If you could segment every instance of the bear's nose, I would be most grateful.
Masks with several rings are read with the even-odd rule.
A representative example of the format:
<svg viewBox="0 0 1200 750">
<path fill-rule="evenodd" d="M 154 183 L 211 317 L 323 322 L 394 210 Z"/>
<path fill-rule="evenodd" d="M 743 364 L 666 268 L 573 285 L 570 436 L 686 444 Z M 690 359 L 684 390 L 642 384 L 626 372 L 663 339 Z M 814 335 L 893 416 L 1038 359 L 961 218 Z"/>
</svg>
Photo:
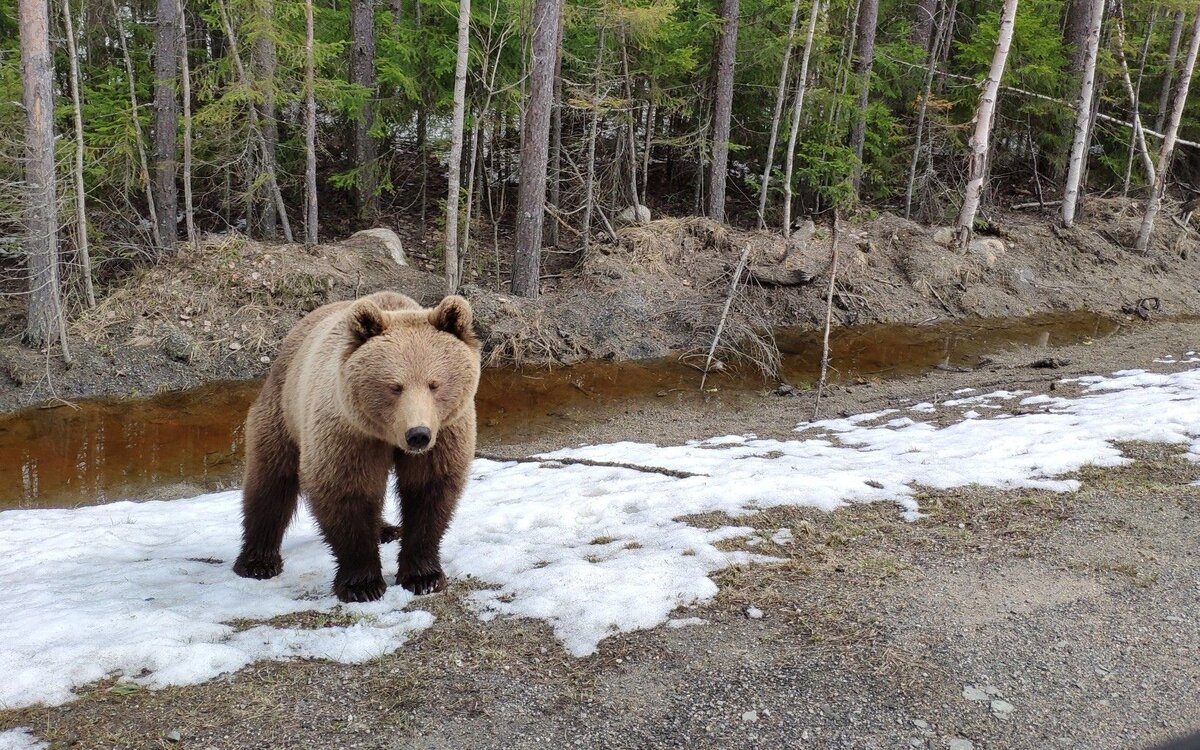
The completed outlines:
<svg viewBox="0 0 1200 750">
<path fill-rule="evenodd" d="M 409 429 L 405 434 L 405 438 L 407 445 L 410 449 L 418 450 L 423 449 L 429 445 L 431 438 L 431 433 L 429 428 L 421 426 Z"/>
</svg>

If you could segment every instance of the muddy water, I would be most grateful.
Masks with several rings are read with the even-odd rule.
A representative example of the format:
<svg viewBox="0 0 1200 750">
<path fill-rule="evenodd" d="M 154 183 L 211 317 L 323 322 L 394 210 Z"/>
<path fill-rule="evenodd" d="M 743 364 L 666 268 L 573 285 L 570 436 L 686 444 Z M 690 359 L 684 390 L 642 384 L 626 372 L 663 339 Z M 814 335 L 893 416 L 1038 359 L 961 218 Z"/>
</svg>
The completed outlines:
<svg viewBox="0 0 1200 750">
<path fill-rule="evenodd" d="M 191 391 L 166 394 L 143 400 L 100 400 L 49 409 L 31 409 L 0 418 L 0 508 L 70 506 L 128 498 L 175 497 L 236 484 L 240 475 L 243 418 L 259 388 L 258 382 L 217 383 Z M 640 362 L 592 362 L 549 370 L 486 370 L 477 400 L 482 441 L 531 439 L 540 435 L 560 435 L 569 443 L 573 424 L 655 398 L 697 399 L 762 389 L 774 385 L 752 375 L 722 374 L 708 378 L 708 394 L 699 393 L 700 373 L 684 359 L 674 358 Z M 992 352 L 1016 347 L 1069 345 L 1114 334 L 1117 322 L 1085 312 L 1013 320 L 986 320 L 923 326 L 874 325 L 834 330 L 831 337 L 833 379 L 903 378 L 939 366 L 973 367 Z M 819 332 L 784 329 L 775 333 L 782 354 L 781 379 L 798 386 L 816 380 L 822 344 Z"/>
</svg>

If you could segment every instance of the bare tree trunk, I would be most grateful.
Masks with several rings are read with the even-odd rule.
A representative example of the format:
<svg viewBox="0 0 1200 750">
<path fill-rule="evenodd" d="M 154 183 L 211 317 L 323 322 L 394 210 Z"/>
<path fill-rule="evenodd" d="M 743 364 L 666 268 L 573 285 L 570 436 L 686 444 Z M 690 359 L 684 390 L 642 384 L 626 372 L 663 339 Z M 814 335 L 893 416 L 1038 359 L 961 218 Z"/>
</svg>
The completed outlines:
<svg viewBox="0 0 1200 750">
<path fill-rule="evenodd" d="M 627 141 L 629 156 L 629 183 L 631 204 L 634 209 L 633 215 L 635 223 L 640 223 L 641 211 L 641 203 L 637 188 L 636 117 L 633 110 L 634 95 L 633 90 L 633 84 L 629 69 L 627 35 L 623 25 L 620 30 L 621 54 L 624 88 L 627 111 Z"/>
<path fill-rule="evenodd" d="M 854 72 L 859 88 L 859 93 L 851 137 L 851 144 L 856 160 L 853 177 L 853 188 L 857 198 L 861 187 L 866 128 L 866 111 L 869 100 L 871 77 L 873 66 L 879 0 L 862 0 L 857 23 L 858 44 L 854 67 Z"/>
<path fill-rule="evenodd" d="M 91 270 L 84 179 L 84 133 L 82 121 L 82 105 L 79 82 L 79 65 L 73 20 L 69 0 L 63 0 L 63 12 L 70 67 L 70 83 L 76 144 L 75 157 L 74 184 L 77 226 L 76 230 L 77 244 L 76 252 L 79 258 L 87 307 L 94 307 L 96 303 Z"/>
<path fill-rule="evenodd" d="M 389 6 L 393 16 L 394 23 L 398 24 L 402 21 L 403 15 L 403 0 L 389 0 Z"/>
<path fill-rule="evenodd" d="M 1104 0 L 1077 0 L 1078 3 L 1089 2 L 1091 6 L 1089 17 L 1090 23 L 1084 44 L 1084 54 L 1081 85 L 1077 108 L 1076 125 L 1062 207 L 1061 216 L 1064 226 L 1071 227 L 1074 221 L 1082 174 L 1085 162 L 1094 91 L 1096 62 L 1099 45 L 1101 23 L 1104 15 Z"/>
<path fill-rule="evenodd" d="M 710 171 L 709 206 L 709 218 L 722 223 L 725 218 L 725 201 L 734 77 L 739 7 L 739 0 L 722 0 L 721 11 L 722 25 L 717 45 L 716 60 L 716 78 L 713 129 L 712 160 Z"/>
<path fill-rule="evenodd" d="M 63 330 L 57 234 L 58 230 L 54 143 L 54 76 L 49 34 L 49 3 L 45 0 L 19 0 L 18 13 L 25 122 L 25 167 L 26 203 L 24 210 L 24 242 L 29 274 L 29 295 L 25 340 L 35 346 L 48 346 Z M 67 358 L 66 341 L 62 336 L 64 355 Z"/>
<path fill-rule="evenodd" d="M 262 124 L 265 158 L 262 163 L 263 168 L 272 167 L 277 163 L 278 125 L 276 114 L 275 75 L 277 59 L 276 45 L 273 34 L 274 0 L 258 0 L 257 10 L 261 27 L 255 43 L 254 66 L 260 95 L 262 99 Z M 257 232 L 260 237 L 270 240 L 276 237 L 277 214 L 273 202 L 273 196 L 268 192 L 257 214 Z"/>
<path fill-rule="evenodd" d="M 305 12 L 306 34 L 304 49 L 305 136 L 306 169 L 305 174 L 305 230 L 306 244 L 313 245 L 318 244 L 318 232 L 319 226 L 316 175 L 316 123 L 314 35 L 313 0 L 305 0 Z"/>
<path fill-rule="evenodd" d="M 782 229 L 785 237 L 791 235 L 792 183 L 795 151 L 798 135 L 802 110 L 806 93 L 808 72 L 821 0 L 812 0 L 804 50 L 794 96 L 788 143 L 785 158 L 783 217 Z"/>
<path fill-rule="evenodd" d="M 529 91 L 524 117 L 516 227 L 516 244 L 513 268 L 512 291 L 518 295 L 536 299 L 539 293 L 542 233 L 544 220 L 550 117 L 554 84 L 554 70 L 558 52 L 556 44 L 562 0 L 534 0 Z"/>
<path fill-rule="evenodd" d="M 1155 218 L 1160 209 L 1163 196 L 1165 192 L 1169 166 L 1177 138 L 1179 128 L 1186 105 L 1191 81 L 1200 47 L 1200 10 L 1198 10 L 1192 26 L 1189 48 L 1160 152 L 1157 169 L 1151 193 L 1148 199 L 1143 220 L 1134 250 L 1142 255 L 1147 253 Z"/>
<path fill-rule="evenodd" d="M 186 23 L 186 14 L 183 0 L 179 0 L 180 32 L 180 50 L 183 116 L 184 125 L 183 144 L 183 174 L 185 226 L 188 242 L 194 245 L 199 241 L 196 230 L 193 197 L 192 171 L 193 151 L 191 99 L 191 79 L 189 57 L 189 46 Z"/>
<path fill-rule="evenodd" d="M 460 283 L 459 270 L 459 248 L 458 241 L 461 169 L 463 141 L 463 132 L 466 91 L 466 78 L 470 36 L 469 29 L 471 10 L 471 0 L 460 0 L 459 7 L 456 68 L 455 73 L 451 141 L 449 163 L 446 228 L 445 270 L 448 294 L 455 293 Z"/>
<path fill-rule="evenodd" d="M 648 190 L 648 179 L 651 160 L 656 119 L 656 105 L 653 90 L 647 93 L 651 97 L 648 104 L 644 136 L 644 145 L 642 154 L 641 189 L 641 195 L 645 197 Z"/>
<path fill-rule="evenodd" d="M 1157 15 L 1158 7 L 1154 5 L 1145 35 L 1141 51 L 1141 57 L 1136 84 L 1131 89 L 1132 130 L 1133 134 L 1130 140 L 1122 192 L 1122 197 L 1127 196 L 1130 188 L 1134 153 L 1140 149 L 1147 171 L 1148 181 L 1153 182 L 1153 164 L 1145 143 L 1144 131 L 1141 126 L 1140 109 L 1140 95 Z M 1129 79 L 1128 71 L 1124 58 L 1123 48 L 1124 40 L 1124 18 L 1118 27 L 1119 37 L 1118 41 L 1124 75 L 1127 83 Z"/>
<path fill-rule="evenodd" d="M 946 41 L 946 32 L 949 27 L 948 19 L 956 12 L 957 0 L 952 0 L 949 8 L 945 8 L 932 47 L 928 53 L 928 61 L 919 110 L 913 151 L 911 159 L 905 197 L 905 218 L 911 218 L 911 209 L 917 170 L 923 147 L 924 131 L 928 110 L 928 104 L 931 94 L 935 70 L 942 46 Z"/>
<path fill-rule="evenodd" d="M 596 145 L 601 101 L 601 87 L 600 79 L 603 66 L 605 43 L 605 28 L 601 26 L 599 33 L 596 67 L 596 75 L 595 86 L 592 99 L 590 131 L 588 137 L 587 175 L 585 186 L 585 200 L 584 215 L 582 227 L 583 241 L 583 250 L 585 257 L 590 249 L 591 223 L 594 204 L 594 191 L 596 167 L 595 162 Z"/>
<path fill-rule="evenodd" d="M 179 31 L 179 0 L 158 0 L 154 48 L 155 67 L 154 100 L 154 118 L 155 200 L 158 216 L 158 231 L 161 253 L 172 256 L 176 250 L 177 232 L 177 177 L 178 101 L 177 94 Z"/>
<path fill-rule="evenodd" d="M 1183 27 L 1185 22 L 1185 14 L 1183 9 L 1176 11 L 1172 28 L 1167 55 L 1154 127 L 1155 131 L 1162 132 L 1168 107 L 1178 53 L 1181 41 Z"/>
<path fill-rule="evenodd" d="M 909 38 L 910 42 L 924 50 L 928 50 L 933 32 L 935 18 L 940 0 L 917 0 L 915 11 L 914 24 Z"/>
<path fill-rule="evenodd" d="M 111 1 L 118 34 L 118 38 L 122 52 L 129 86 L 131 109 L 140 169 L 147 202 L 152 239 L 156 248 L 162 248 L 162 243 L 160 239 L 158 218 L 142 130 L 132 61 L 128 51 L 121 14 L 114 0 Z"/>
<path fill-rule="evenodd" d="M 982 193 L 989 149 L 990 132 L 1000 84 L 1011 45 L 1018 0 L 1005 0 L 1001 11 L 998 37 L 988 77 L 985 81 L 973 121 L 974 131 L 969 141 L 970 153 L 969 174 L 959 215 L 956 224 L 955 239 L 957 247 L 965 252 L 973 236 L 974 222 Z"/>
<path fill-rule="evenodd" d="M 277 181 L 274 162 L 265 148 L 258 109 L 254 102 L 250 100 L 248 104 L 250 119 L 250 130 L 252 142 L 263 161 L 268 187 L 274 198 L 276 210 L 282 225 L 286 241 L 290 243 L 294 241 L 284 202 Z M 250 88 L 250 80 L 243 65 L 238 43 L 225 5 L 224 0 L 217 0 L 217 4 L 224 26 L 238 81 L 243 87 Z"/>
<path fill-rule="evenodd" d="M 1071 99 L 1077 99 L 1081 87 L 1090 45 L 1089 34 L 1092 25 L 1094 4 L 1093 0 L 1069 0 L 1066 15 L 1064 33 L 1064 41 L 1068 48 L 1067 72 L 1071 75 L 1073 89 Z"/>
<path fill-rule="evenodd" d="M 373 221 L 378 212 L 376 168 L 377 146 L 370 132 L 374 123 L 374 101 L 376 86 L 374 57 L 376 44 L 374 21 L 374 0 L 351 0 L 351 28 L 352 46 L 350 58 L 350 82 L 366 89 L 368 93 L 362 112 L 355 118 L 353 127 L 354 165 L 359 171 L 358 188 L 358 206 L 361 216 Z"/>
<path fill-rule="evenodd" d="M 793 48 L 799 12 L 800 0 L 793 0 L 786 46 L 781 65 L 777 87 L 768 146 L 765 157 L 763 175 L 761 180 L 758 207 L 758 229 L 766 229 L 765 216 L 770 177 L 779 128 L 786 92 L 787 77 Z"/>
<path fill-rule="evenodd" d="M 553 208 L 555 220 L 551 221 L 547 234 L 549 245 L 558 247 L 560 239 L 558 210 L 560 205 L 561 187 L 563 85 L 561 72 L 562 64 L 562 49 L 564 29 L 564 16 L 560 14 L 556 45 L 557 51 L 554 75 L 554 88 L 551 114 L 550 161 L 548 177 L 549 183 L 549 205 Z"/>
</svg>

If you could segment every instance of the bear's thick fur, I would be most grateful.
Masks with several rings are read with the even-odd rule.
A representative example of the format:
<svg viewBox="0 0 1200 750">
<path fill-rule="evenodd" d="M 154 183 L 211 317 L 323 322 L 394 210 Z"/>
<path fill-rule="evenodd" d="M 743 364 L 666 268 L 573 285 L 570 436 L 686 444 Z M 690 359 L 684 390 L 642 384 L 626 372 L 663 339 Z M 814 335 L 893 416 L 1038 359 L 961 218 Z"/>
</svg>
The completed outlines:
<svg viewBox="0 0 1200 750">
<path fill-rule="evenodd" d="M 479 345 L 472 330 L 472 310 L 464 298 L 451 295 L 429 310 L 394 292 L 380 292 L 360 299 L 323 306 L 303 318 L 285 338 L 258 398 L 249 410 L 246 426 L 247 455 L 243 491 L 243 546 L 233 570 L 243 577 L 266 579 L 282 572 L 281 541 L 296 508 L 298 493 L 303 493 L 338 564 L 333 589 L 341 601 L 374 601 L 385 592 L 378 545 L 400 536 L 397 583 L 419 595 L 442 590 L 447 583 L 440 562 L 440 543 L 466 482 L 476 443 L 475 397 L 480 375 Z M 401 509 L 401 528 L 385 524 L 383 515 L 388 473 L 394 470 Z"/>
</svg>

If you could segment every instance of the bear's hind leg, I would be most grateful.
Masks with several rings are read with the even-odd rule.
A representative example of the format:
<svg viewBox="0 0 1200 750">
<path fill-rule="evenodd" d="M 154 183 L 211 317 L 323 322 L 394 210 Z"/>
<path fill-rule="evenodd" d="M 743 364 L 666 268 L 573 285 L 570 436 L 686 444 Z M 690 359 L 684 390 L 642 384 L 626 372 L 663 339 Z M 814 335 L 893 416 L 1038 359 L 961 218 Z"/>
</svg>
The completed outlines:
<svg viewBox="0 0 1200 750">
<path fill-rule="evenodd" d="M 296 511 L 299 485 L 298 479 L 299 459 L 298 449 L 283 433 L 282 421 L 262 419 L 256 407 L 247 421 L 247 461 L 243 489 L 243 539 L 242 548 L 233 569 L 238 576 L 256 579 L 267 579 L 280 575 L 283 565 L 280 549 L 285 531 Z"/>
</svg>

